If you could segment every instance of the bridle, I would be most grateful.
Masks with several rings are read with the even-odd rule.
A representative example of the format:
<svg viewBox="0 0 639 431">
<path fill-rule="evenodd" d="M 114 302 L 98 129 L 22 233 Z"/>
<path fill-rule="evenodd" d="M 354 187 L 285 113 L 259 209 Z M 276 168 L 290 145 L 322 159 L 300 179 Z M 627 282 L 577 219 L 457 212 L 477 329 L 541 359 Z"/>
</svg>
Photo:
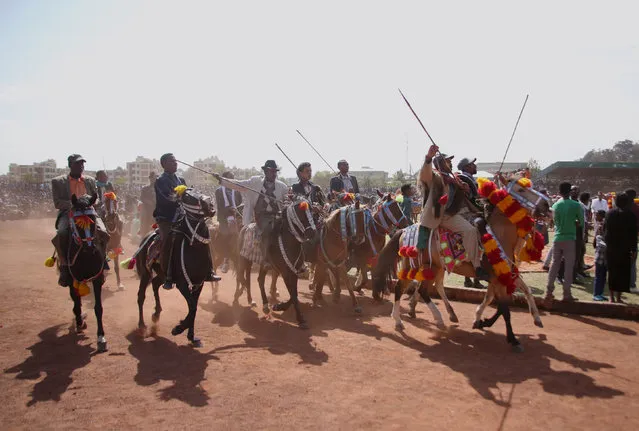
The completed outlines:
<svg viewBox="0 0 639 431">
<path fill-rule="evenodd" d="M 93 242 L 95 238 L 91 235 L 91 224 L 95 225 L 95 220 L 98 216 L 94 208 L 92 207 L 82 210 L 77 209 L 69 211 L 69 223 L 72 233 L 72 237 L 75 243 L 79 245 L 86 244 L 89 246 L 93 246 Z M 78 229 L 78 224 L 82 224 L 85 226 L 79 226 L 84 230 L 85 236 L 82 237 Z"/>
<path fill-rule="evenodd" d="M 300 202 L 288 205 L 284 212 L 284 217 L 287 222 L 288 230 L 293 236 L 298 243 L 302 244 L 305 241 L 303 237 L 309 228 L 317 232 L 317 227 L 313 219 L 311 211 L 311 205 L 308 201 L 304 200 Z M 298 274 L 299 272 L 297 266 L 301 260 L 303 262 L 303 248 L 300 247 L 295 263 L 292 262 L 287 253 L 284 245 L 282 228 L 278 236 L 278 246 L 282 257 L 286 265 L 293 273 Z M 305 226 L 295 209 L 295 208 L 302 203 L 306 203 L 306 209 L 303 210 L 308 222 L 308 227 Z"/>
<path fill-rule="evenodd" d="M 391 200 L 383 203 L 373 215 L 369 209 L 366 209 L 366 236 L 374 256 L 376 256 L 378 253 L 373 241 L 371 231 L 371 225 L 374 230 L 375 234 L 381 234 L 385 235 L 389 233 L 395 228 L 399 228 L 402 222 L 407 219 L 406 215 L 402 212 L 402 216 L 398 219 L 393 215 L 390 206 L 397 201 Z"/>
</svg>

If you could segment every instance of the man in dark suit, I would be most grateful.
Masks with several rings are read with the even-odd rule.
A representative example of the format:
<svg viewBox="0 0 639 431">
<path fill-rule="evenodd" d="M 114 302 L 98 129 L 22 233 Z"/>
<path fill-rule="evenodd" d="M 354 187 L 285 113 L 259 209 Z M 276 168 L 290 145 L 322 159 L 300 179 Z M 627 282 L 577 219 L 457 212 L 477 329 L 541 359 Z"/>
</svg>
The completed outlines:
<svg viewBox="0 0 639 431">
<path fill-rule="evenodd" d="M 458 178 L 469 187 L 467 188 L 466 195 L 471 202 L 476 206 L 478 206 L 477 200 L 479 197 L 477 182 L 474 176 L 477 172 L 476 162 L 476 158 L 465 158 L 467 157 L 461 159 L 457 166 L 457 167 L 460 172 Z M 477 277 L 473 280 L 465 276 L 464 287 L 485 288 Z"/>
<path fill-rule="evenodd" d="M 228 270 L 229 253 L 232 248 L 229 243 L 235 234 L 239 232 L 241 221 L 241 217 L 238 217 L 237 207 L 242 204 L 242 196 L 238 191 L 228 188 L 223 185 L 216 189 L 215 194 L 218 222 L 219 226 L 220 244 L 225 245 L 219 248 L 219 252 L 224 256 L 224 261 L 220 268 L 221 273 L 226 273 Z M 234 179 L 233 172 L 227 171 L 221 174 L 223 178 Z"/>
<path fill-rule="evenodd" d="M 86 195 L 97 195 L 98 193 L 95 180 L 92 177 L 83 175 L 85 160 L 80 154 L 73 154 L 68 157 L 68 164 L 70 171 L 68 175 L 62 175 L 52 179 L 51 182 L 52 196 L 55 207 L 58 211 L 55 225 L 57 232 L 52 242 L 56 248 L 60 266 L 60 274 L 58 284 L 63 287 L 71 286 L 73 281 L 71 276 L 66 258 L 69 242 L 69 218 L 67 214 L 72 207 L 72 196 L 80 197 Z M 98 236 L 100 243 L 104 245 L 108 243 L 109 236 L 99 216 L 96 221 L 96 236 Z"/>
<path fill-rule="evenodd" d="M 292 191 L 294 194 L 303 196 L 309 200 L 312 203 L 322 206 L 325 204 L 325 198 L 321 188 L 310 181 L 312 177 L 312 168 L 310 162 L 303 162 L 298 166 L 297 171 L 299 182 L 292 185 Z"/>
<path fill-rule="evenodd" d="M 345 160 L 340 160 L 338 163 L 339 174 L 331 179 L 330 184 L 330 191 L 338 194 L 343 192 L 350 193 L 358 194 L 360 193 L 356 177 L 352 176 L 348 174 L 349 170 L 349 163 Z"/>
<path fill-rule="evenodd" d="M 163 287 L 166 289 L 172 289 L 173 285 L 170 262 L 173 239 L 171 232 L 172 227 L 179 217 L 179 204 L 177 201 L 177 196 L 174 190 L 178 185 L 187 185 L 184 179 L 176 175 L 177 167 L 177 161 L 172 153 L 166 153 L 160 157 L 160 163 L 164 170 L 163 174 L 155 181 L 156 207 L 153 214 L 157 222 L 162 243 L 161 266 L 165 270 L 166 274 L 165 283 Z M 218 281 L 221 279 L 215 275 L 211 268 L 211 272 L 205 281 Z"/>
</svg>

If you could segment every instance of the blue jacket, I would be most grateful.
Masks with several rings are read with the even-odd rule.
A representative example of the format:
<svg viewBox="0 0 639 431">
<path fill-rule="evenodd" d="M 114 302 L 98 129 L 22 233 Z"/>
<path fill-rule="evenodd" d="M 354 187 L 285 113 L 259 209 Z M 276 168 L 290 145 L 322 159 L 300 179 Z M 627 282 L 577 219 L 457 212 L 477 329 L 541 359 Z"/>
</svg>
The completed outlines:
<svg viewBox="0 0 639 431">
<path fill-rule="evenodd" d="M 166 221 L 175 222 L 176 217 L 179 206 L 174 188 L 179 185 L 186 185 L 185 180 L 175 174 L 169 174 L 165 172 L 155 181 L 156 205 L 153 215 L 157 221 Z"/>
</svg>

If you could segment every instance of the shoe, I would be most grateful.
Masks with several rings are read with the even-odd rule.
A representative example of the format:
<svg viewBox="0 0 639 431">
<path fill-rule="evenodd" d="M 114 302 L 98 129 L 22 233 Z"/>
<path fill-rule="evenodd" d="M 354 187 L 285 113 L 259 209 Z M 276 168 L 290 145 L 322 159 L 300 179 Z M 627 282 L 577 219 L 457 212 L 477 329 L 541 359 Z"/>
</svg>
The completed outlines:
<svg viewBox="0 0 639 431">
<path fill-rule="evenodd" d="M 570 296 L 571 297 L 564 297 L 561 302 L 570 303 L 578 302 L 578 299 L 574 297 Z"/>
<path fill-rule="evenodd" d="M 560 277 L 557 277 L 557 281 L 561 284 L 565 283 L 564 282 L 564 279 Z"/>
<path fill-rule="evenodd" d="M 487 288 L 485 286 L 481 284 L 479 280 L 475 280 L 475 281 L 472 286 L 473 288 L 478 289 L 483 289 Z"/>
<path fill-rule="evenodd" d="M 631 287 L 630 289 L 630 293 L 632 293 L 639 294 L 639 288 L 635 287 Z"/>
<path fill-rule="evenodd" d="M 222 279 L 221 277 L 216 275 L 214 271 L 210 271 L 210 273 L 206 276 L 204 281 L 217 282 L 218 282 Z"/>
<path fill-rule="evenodd" d="M 468 288 L 473 287 L 473 283 L 471 279 L 468 277 L 466 277 L 464 283 L 464 287 Z"/>
<path fill-rule="evenodd" d="M 543 271 L 548 272 L 549 272 L 550 268 L 549 266 L 544 266 L 546 265 L 542 266 Z"/>
<path fill-rule="evenodd" d="M 475 269 L 476 273 L 476 278 L 480 280 L 487 281 L 491 280 L 490 279 L 490 276 L 482 267 L 478 267 Z"/>
<path fill-rule="evenodd" d="M 173 282 L 168 280 L 163 284 L 163 288 L 166 290 L 170 290 L 173 289 Z"/>
<path fill-rule="evenodd" d="M 593 296 L 593 301 L 601 302 L 602 301 L 606 301 L 609 299 L 600 295 L 595 295 L 597 296 Z"/>
<path fill-rule="evenodd" d="M 585 272 L 580 272 L 577 274 L 581 277 L 586 278 L 591 278 L 591 275 Z"/>
</svg>

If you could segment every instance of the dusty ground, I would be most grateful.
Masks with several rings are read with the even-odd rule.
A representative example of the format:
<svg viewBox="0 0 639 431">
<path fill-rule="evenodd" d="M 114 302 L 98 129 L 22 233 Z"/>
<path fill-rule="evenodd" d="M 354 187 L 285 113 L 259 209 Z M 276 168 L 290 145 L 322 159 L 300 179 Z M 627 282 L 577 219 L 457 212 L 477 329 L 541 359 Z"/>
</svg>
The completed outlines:
<svg viewBox="0 0 639 431">
<path fill-rule="evenodd" d="M 221 283 L 219 302 L 211 302 L 211 288 L 207 285 L 200 301 L 196 331 L 206 344 L 199 351 L 188 346 L 184 335 L 172 337 L 169 330 L 186 312 L 185 302 L 176 290 L 161 292 L 164 310 L 156 336 L 143 338 L 135 333 L 137 281 L 130 271 L 124 277 L 127 291 L 117 292 L 113 274 L 108 277 L 105 298 L 105 325 L 110 351 L 95 355 L 95 323 L 90 296 L 84 302 L 90 328 L 83 337 L 71 331 L 71 303 L 66 290 L 55 285 L 56 274 L 41 263 L 50 253 L 50 221 L 24 221 L 0 223 L 0 257 L 4 267 L 0 277 L 0 383 L 0 423 L 2 429 L 118 429 L 135 428 L 170 429 L 476 429 L 597 429 L 636 430 L 639 425 L 638 323 L 573 316 L 543 315 L 545 329 L 535 328 L 528 313 L 513 311 L 514 326 L 527 351 L 521 354 L 511 353 L 505 342 L 503 320 L 485 332 L 471 330 L 475 305 L 453 303 L 461 322 L 444 333 L 432 326 L 432 317 L 422 304 L 415 322 L 404 315 L 407 328 L 404 333 L 396 332 L 389 316 L 391 304 L 375 305 L 367 298 L 363 298 L 364 314 L 355 317 L 344 295 L 340 305 L 329 304 L 325 309 L 311 309 L 307 285 L 300 281 L 304 311 L 312 329 L 303 332 L 292 324 L 292 312 L 266 321 L 258 309 L 230 307 L 231 280 Z M 149 317 L 154 299 L 147 297 L 146 310 Z M 132 252 L 133 245 L 126 243 L 126 252 Z"/>
</svg>

